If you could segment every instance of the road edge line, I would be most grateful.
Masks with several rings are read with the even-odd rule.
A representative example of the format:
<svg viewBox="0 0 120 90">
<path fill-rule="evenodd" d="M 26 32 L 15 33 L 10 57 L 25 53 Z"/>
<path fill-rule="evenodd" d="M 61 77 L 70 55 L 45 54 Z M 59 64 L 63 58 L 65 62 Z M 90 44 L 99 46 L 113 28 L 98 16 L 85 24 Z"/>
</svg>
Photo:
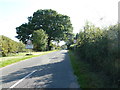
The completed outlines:
<svg viewBox="0 0 120 90">
<path fill-rule="evenodd" d="M 21 82 L 32 74 L 38 70 L 35 70 L 33 71 L 23 78 L 21 79 L 16 83 L 9 88 L 14 88 L 16 86 Z"/>
</svg>

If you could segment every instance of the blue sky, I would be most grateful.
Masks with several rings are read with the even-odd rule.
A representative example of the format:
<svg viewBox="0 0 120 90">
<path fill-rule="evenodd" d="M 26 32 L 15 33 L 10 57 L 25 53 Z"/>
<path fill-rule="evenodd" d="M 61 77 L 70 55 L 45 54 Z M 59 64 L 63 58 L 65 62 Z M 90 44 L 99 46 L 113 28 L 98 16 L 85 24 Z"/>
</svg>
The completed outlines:
<svg viewBox="0 0 120 90">
<path fill-rule="evenodd" d="M 116 24 L 118 19 L 118 1 L 120 0 L 0 0 L 0 35 L 4 35 L 16 41 L 19 41 L 14 37 L 18 34 L 16 34 L 16 30 L 15 28 L 19 26 L 23 23 L 27 22 L 27 17 L 32 16 L 33 13 L 39 9 L 51 9 L 55 10 L 59 13 L 64 14 L 70 16 L 72 24 L 73 24 L 74 29 L 74 33 L 78 33 L 82 28 L 87 20 L 91 22 L 97 26 L 101 27 L 108 26 L 114 24 Z M 100 18 L 103 18 L 101 21 Z"/>
</svg>

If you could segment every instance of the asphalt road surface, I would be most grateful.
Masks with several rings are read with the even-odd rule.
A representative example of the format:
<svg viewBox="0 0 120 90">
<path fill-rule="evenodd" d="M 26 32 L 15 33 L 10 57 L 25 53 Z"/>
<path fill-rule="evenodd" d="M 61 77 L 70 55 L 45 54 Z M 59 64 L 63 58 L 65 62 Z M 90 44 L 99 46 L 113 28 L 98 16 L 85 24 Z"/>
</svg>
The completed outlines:
<svg viewBox="0 0 120 90">
<path fill-rule="evenodd" d="M 3 88 L 77 88 L 80 86 L 77 83 L 76 79 L 73 73 L 72 67 L 70 63 L 70 59 L 67 50 L 60 50 L 62 51 L 58 51 L 47 54 L 39 57 L 35 57 L 30 59 L 18 62 L 19 63 L 12 64 L 8 66 L 4 67 L 0 69 L 0 73 L 1 71 L 2 73 L 0 76 L 0 84 L 2 87 Z"/>
</svg>

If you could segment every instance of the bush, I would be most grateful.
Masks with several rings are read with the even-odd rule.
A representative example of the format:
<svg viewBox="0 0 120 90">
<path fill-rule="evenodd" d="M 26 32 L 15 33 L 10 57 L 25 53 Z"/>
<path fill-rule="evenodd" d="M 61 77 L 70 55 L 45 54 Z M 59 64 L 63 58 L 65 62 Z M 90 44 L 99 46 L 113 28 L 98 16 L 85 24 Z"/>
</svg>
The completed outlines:
<svg viewBox="0 0 120 90">
<path fill-rule="evenodd" d="M 115 83 L 119 81 L 117 80 L 120 80 L 120 76 L 119 78 L 120 72 L 120 67 L 116 66 L 116 64 L 119 64 L 120 56 L 119 58 L 118 54 L 120 51 L 120 49 L 118 47 L 118 30 L 117 25 L 111 26 L 105 29 L 104 30 L 94 26 L 94 25 L 87 23 L 85 26 L 84 30 L 79 33 L 77 41 L 77 52 L 83 60 L 89 62 L 87 63 L 93 64 L 91 65 L 95 68 L 94 70 L 98 72 L 99 71 L 104 71 L 111 79 L 111 83 L 112 85 L 117 84 Z"/>
<path fill-rule="evenodd" d="M 45 51 L 47 48 L 47 41 L 48 37 L 44 30 L 40 29 L 41 30 L 34 31 L 33 36 L 33 38 L 34 50 L 39 51 Z"/>
<path fill-rule="evenodd" d="M 25 45 L 23 43 L 14 41 L 9 38 L 5 36 L 1 35 L 0 38 L 0 49 L 3 57 L 7 56 L 9 53 L 15 53 L 21 51 L 23 51 L 25 49 Z"/>
</svg>

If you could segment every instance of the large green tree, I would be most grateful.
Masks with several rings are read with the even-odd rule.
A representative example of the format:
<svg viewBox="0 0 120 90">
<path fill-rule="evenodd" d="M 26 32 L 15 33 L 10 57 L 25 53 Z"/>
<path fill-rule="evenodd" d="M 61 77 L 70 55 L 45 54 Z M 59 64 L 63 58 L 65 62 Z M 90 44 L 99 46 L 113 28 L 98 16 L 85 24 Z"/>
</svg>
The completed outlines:
<svg viewBox="0 0 120 90">
<path fill-rule="evenodd" d="M 70 19 L 70 17 L 69 16 L 60 14 L 53 10 L 49 9 L 44 9 L 46 10 L 38 10 L 32 14 L 34 15 L 30 17 L 28 17 L 28 23 L 23 24 L 16 28 L 17 34 L 19 35 L 15 36 L 20 40 L 22 40 L 25 44 L 28 38 L 29 40 L 29 35 L 34 34 L 32 33 L 36 30 L 42 29 L 46 31 L 46 34 L 48 34 L 48 46 L 50 50 L 50 44 L 51 40 L 57 41 L 64 40 L 65 40 L 66 37 L 71 33 L 72 33 L 73 30 L 72 25 Z"/>
</svg>

